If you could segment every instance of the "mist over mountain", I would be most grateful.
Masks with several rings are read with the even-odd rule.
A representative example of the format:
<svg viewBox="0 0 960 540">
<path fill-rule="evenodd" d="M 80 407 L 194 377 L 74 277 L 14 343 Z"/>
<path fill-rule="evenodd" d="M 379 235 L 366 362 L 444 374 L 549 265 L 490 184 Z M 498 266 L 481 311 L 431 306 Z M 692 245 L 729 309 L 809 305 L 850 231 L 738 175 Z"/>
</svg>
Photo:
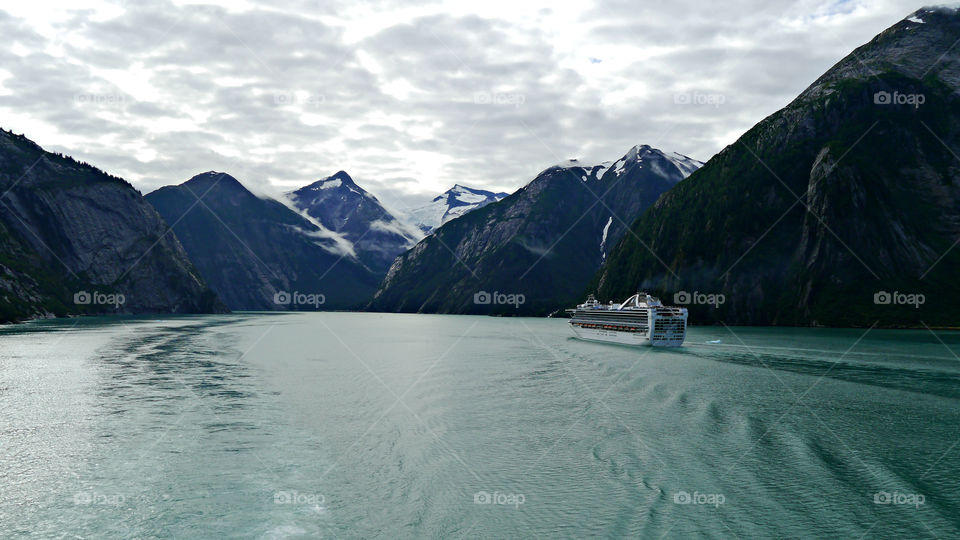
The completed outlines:
<svg viewBox="0 0 960 540">
<path fill-rule="evenodd" d="M 375 289 L 379 276 L 361 263 L 352 244 L 344 241 L 337 233 L 324 229 L 277 200 L 256 196 L 229 174 L 212 171 L 195 176 L 181 185 L 165 187 L 147 195 L 147 199 L 171 226 L 192 260 L 210 285 L 232 310 L 298 310 L 341 309 L 359 306 Z M 294 293 L 310 296 L 311 303 L 299 303 Z"/>
<path fill-rule="evenodd" d="M 346 172 L 340 171 L 333 175 L 317 181 L 289 194 L 294 205 L 316 220 L 324 227 L 341 235 L 352 244 L 358 258 L 375 272 L 385 273 L 397 255 L 409 249 L 420 237 L 420 232 L 392 214 L 377 198 L 356 184 Z"/>
</svg>

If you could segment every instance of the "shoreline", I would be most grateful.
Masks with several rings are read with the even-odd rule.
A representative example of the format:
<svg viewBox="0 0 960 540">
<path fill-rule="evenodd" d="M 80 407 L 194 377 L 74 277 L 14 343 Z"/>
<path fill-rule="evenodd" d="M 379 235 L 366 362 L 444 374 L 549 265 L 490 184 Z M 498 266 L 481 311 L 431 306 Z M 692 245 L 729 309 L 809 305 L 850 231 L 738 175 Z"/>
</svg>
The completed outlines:
<svg viewBox="0 0 960 540">
<path fill-rule="evenodd" d="M 110 317 L 123 317 L 188 316 L 227 315 L 236 314 L 282 314 L 305 313 L 343 313 L 409 315 L 472 316 L 482 316 L 498 318 L 520 318 L 543 319 L 553 318 L 558 319 L 565 319 L 565 317 L 552 317 L 548 315 L 521 315 L 442 313 L 393 312 L 342 309 L 344 310 L 296 310 L 276 311 L 240 310 L 223 313 L 183 313 L 161 312 L 125 313 L 71 314 L 60 316 L 48 314 L 50 316 L 38 316 L 20 320 L 0 322 L 0 328 L 47 320 Z M 698 324 L 694 322 L 688 322 L 688 327 L 785 328 L 810 329 L 864 329 L 871 328 L 875 330 L 923 330 L 960 331 L 960 325 L 956 326 L 929 325 L 923 324 L 913 326 L 909 325 L 873 326 L 869 325 L 849 326 L 808 325 L 746 324 Z"/>
</svg>

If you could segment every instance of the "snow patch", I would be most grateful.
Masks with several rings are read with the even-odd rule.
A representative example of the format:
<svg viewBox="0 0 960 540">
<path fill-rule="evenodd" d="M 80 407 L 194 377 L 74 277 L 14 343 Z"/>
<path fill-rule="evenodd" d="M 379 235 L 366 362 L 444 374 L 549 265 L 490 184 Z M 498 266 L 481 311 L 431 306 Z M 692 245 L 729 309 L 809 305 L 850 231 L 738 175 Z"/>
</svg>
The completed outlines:
<svg viewBox="0 0 960 540">
<path fill-rule="evenodd" d="M 339 187 L 342 185 L 342 181 L 339 179 L 328 181 L 322 181 L 319 186 L 311 188 L 314 191 L 325 190 Z"/>
<path fill-rule="evenodd" d="M 559 163 L 550 168 L 556 167 L 563 169 L 573 169 L 578 168 L 583 169 L 584 173 L 579 176 L 583 182 L 587 182 L 591 178 L 600 179 L 607 170 L 610 169 L 612 161 L 605 161 L 599 164 L 585 164 L 578 159 L 574 158 Z"/>
<path fill-rule="evenodd" d="M 619 159 L 614 165 L 614 174 L 618 177 L 624 172 L 626 164 L 626 158 Z"/>
<path fill-rule="evenodd" d="M 410 219 L 416 224 L 433 229 L 439 227 L 443 222 L 444 217 L 448 210 L 447 204 L 444 196 L 439 196 L 429 203 L 420 207 L 412 209 L 408 212 Z"/>
<path fill-rule="evenodd" d="M 600 243 L 600 249 L 602 257 L 605 261 L 606 253 L 606 243 L 608 235 L 609 229 L 612 223 L 613 216 L 610 216 L 606 224 L 603 229 L 601 242 Z"/>
<path fill-rule="evenodd" d="M 594 167 L 593 172 L 596 179 L 601 179 L 604 173 L 609 169 L 611 165 L 611 161 L 606 161 Z"/>
<path fill-rule="evenodd" d="M 564 168 L 568 168 L 585 167 L 577 158 L 572 158 L 561 162 L 555 165 L 555 167 Z"/>
</svg>

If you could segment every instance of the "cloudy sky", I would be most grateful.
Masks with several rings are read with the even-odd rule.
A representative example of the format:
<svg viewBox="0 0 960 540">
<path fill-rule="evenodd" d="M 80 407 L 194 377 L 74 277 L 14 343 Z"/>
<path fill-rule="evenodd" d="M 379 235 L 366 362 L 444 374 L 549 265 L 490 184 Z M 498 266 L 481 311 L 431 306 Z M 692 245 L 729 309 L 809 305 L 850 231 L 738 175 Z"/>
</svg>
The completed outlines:
<svg viewBox="0 0 960 540">
<path fill-rule="evenodd" d="M 545 167 L 571 157 L 592 161 L 616 159 L 634 145 L 643 143 L 706 160 L 768 114 L 780 108 L 844 55 L 923 5 L 898 0 L 700 1 L 591 0 L 540 2 L 510 0 L 456 1 L 334 0 L 287 2 L 281 9 L 257 0 L 229 2 L 142 1 L 92 2 L 31 0 L 0 7 L 0 127 L 23 133 L 47 149 L 67 153 L 129 180 L 145 193 L 208 170 L 228 171 L 255 190 L 290 189 L 343 169 L 379 197 L 400 210 L 458 184 L 513 192 Z"/>
</svg>

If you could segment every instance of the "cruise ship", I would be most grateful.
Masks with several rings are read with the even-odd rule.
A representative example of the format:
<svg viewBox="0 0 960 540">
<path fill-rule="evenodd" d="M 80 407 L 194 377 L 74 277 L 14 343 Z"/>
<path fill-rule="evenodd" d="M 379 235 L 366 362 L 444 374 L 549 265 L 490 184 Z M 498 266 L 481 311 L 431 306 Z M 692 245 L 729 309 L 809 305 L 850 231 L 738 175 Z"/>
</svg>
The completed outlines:
<svg viewBox="0 0 960 540">
<path fill-rule="evenodd" d="M 665 306 L 658 299 L 640 291 L 620 304 L 601 304 L 591 294 L 586 302 L 566 311 L 572 315 L 569 323 L 572 330 L 579 338 L 597 341 L 611 342 L 630 345 L 649 345 L 667 347 L 680 347 L 685 339 L 688 310 L 684 308 Z"/>
</svg>

